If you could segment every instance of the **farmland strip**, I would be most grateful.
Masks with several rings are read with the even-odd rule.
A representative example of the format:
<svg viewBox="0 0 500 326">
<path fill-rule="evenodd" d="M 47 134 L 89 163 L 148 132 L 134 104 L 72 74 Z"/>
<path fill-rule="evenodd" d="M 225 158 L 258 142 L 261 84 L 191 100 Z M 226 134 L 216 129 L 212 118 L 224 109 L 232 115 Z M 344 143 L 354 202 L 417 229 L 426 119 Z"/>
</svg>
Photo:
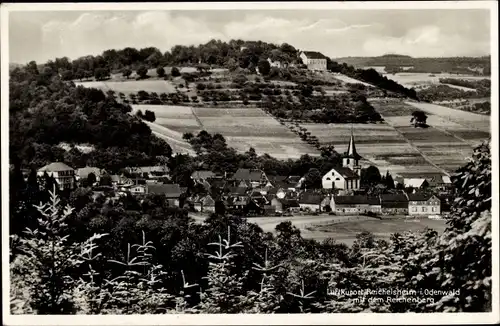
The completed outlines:
<svg viewBox="0 0 500 326">
<path fill-rule="evenodd" d="M 421 151 L 419 150 L 417 146 L 412 143 L 408 138 L 404 136 L 404 134 L 392 125 L 391 125 L 397 133 L 399 133 L 406 141 L 409 145 L 411 147 L 416 151 L 431 165 L 437 169 L 443 172 L 445 175 L 450 176 L 450 174 L 445 170 L 433 163 L 430 158 Z M 386 119 L 381 115 L 384 120 Z M 390 124 L 389 122 L 386 123 Z"/>
</svg>

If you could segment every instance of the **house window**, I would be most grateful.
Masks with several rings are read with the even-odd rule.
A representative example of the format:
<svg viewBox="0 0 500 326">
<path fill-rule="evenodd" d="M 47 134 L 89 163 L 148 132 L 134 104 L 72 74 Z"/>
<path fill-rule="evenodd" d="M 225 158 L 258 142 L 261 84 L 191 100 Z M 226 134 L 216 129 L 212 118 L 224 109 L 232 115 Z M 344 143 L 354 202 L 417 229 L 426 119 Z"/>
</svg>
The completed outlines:
<svg viewBox="0 0 500 326">
<path fill-rule="evenodd" d="M 422 212 L 427 212 L 427 208 L 426 207 L 422 207 Z"/>
<path fill-rule="evenodd" d="M 417 212 L 417 207 L 413 207 L 412 210 L 413 212 Z"/>
<path fill-rule="evenodd" d="M 328 176 L 328 178 L 325 179 L 329 181 L 331 180 Z"/>
<path fill-rule="evenodd" d="M 338 181 L 341 179 L 337 177 L 335 180 Z"/>
<path fill-rule="evenodd" d="M 432 212 L 435 212 L 436 210 L 436 208 L 434 207 L 432 207 Z"/>
</svg>

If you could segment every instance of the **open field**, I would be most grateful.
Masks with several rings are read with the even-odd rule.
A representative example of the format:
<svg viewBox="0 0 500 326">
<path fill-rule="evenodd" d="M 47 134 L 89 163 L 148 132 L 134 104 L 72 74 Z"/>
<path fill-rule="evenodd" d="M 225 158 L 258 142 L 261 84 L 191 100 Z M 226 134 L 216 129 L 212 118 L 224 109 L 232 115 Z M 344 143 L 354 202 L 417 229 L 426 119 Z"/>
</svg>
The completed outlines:
<svg viewBox="0 0 500 326">
<path fill-rule="evenodd" d="M 369 101 L 383 117 L 385 121 L 404 137 L 424 158 L 445 171 L 452 172 L 467 162 L 467 158 L 471 156 L 473 147 L 483 140 L 489 138 L 489 132 L 485 131 L 485 126 L 489 127 L 489 117 L 481 115 L 426 103 L 419 103 L 407 101 L 403 102 L 399 100 L 374 100 Z M 416 128 L 410 125 L 411 112 L 420 109 L 428 114 L 427 122 L 430 128 Z M 408 171 L 414 175 L 418 175 L 421 171 Z M 387 159 L 391 162 L 395 160 Z"/>
<path fill-rule="evenodd" d="M 331 144 L 335 145 L 346 146 L 349 141 L 352 127 L 354 134 L 356 144 L 391 143 L 406 143 L 405 139 L 400 135 L 390 126 L 384 123 L 374 124 L 329 124 L 307 123 L 302 123 L 301 126 L 305 128 L 318 138 L 319 141 L 323 144 Z"/>
<path fill-rule="evenodd" d="M 318 155 L 319 154 L 315 149 L 301 141 L 298 137 L 275 119 L 258 108 L 248 108 L 244 109 L 236 108 L 225 109 L 215 108 L 193 108 L 194 112 L 201 123 L 204 129 L 211 133 L 220 133 L 225 137 L 228 142 L 229 146 L 233 147 L 239 151 L 246 151 L 252 146 L 258 154 L 262 154 L 267 153 L 273 157 L 285 159 L 288 158 L 297 158 L 304 154 Z"/>
<path fill-rule="evenodd" d="M 390 236 L 395 233 L 402 233 L 408 231 L 414 232 L 423 230 L 428 227 L 440 233 L 442 233 L 446 227 L 446 222 L 443 220 L 433 220 L 426 218 L 393 218 L 382 220 L 372 219 L 374 220 L 349 221 L 327 225 L 320 225 L 310 228 L 301 234 L 306 238 L 312 238 L 318 240 L 322 240 L 327 238 L 331 238 L 351 246 L 356 239 L 356 235 L 364 231 L 370 232 L 378 239 L 389 240 Z"/>
<path fill-rule="evenodd" d="M 392 234 L 397 232 L 401 233 L 407 231 L 418 231 L 423 230 L 427 227 L 435 230 L 440 233 L 446 228 L 446 222 L 443 220 L 433 220 L 426 218 L 394 217 L 383 219 L 382 220 L 363 216 L 333 216 L 324 214 L 316 216 L 310 215 L 297 215 L 289 217 L 258 217 L 248 218 L 248 222 L 257 224 L 262 228 L 264 232 L 275 232 L 275 227 L 282 222 L 289 221 L 300 230 L 303 237 L 320 241 L 330 238 L 346 244 L 350 246 L 355 241 L 356 235 L 364 231 L 368 231 L 374 234 L 377 239 L 383 239 L 387 240 Z M 202 223 L 205 217 L 198 214 L 189 213 L 198 223 Z"/>
<path fill-rule="evenodd" d="M 182 139 L 183 133 L 188 132 L 197 133 L 203 129 L 211 133 L 220 133 L 226 138 L 228 145 L 242 152 L 248 151 L 250 147 L 254 148 L 258 154 L 268 154 L 279 159 L 297 158 L 304 154 L 320 155 L 315 149 L 302 141 L 284 126 L 261 110 L 257 108 L 193 108 L 186 106 L 156 105 L 132 105 L 134 113 L 141 109 L 143 113 L 147 110 L 154 111 L 157 121 L 148 124 L 155 133 L 163 134 L 168 143 L 173 142 L 173 146 L 184 152 L 192 147 Z"/>
<path fill-rule="evenodd" d="M 187 132 L 196 133 L 203 129 L 194 116 L 191 107 L 183 106 L 161 105 L 132 105 L 134 114 L 137 110 L 141 110 L 143 113 L 147 110 L 154 112 L 156 117 L 155 124 L 168 128 L 181 134 L 181 139 L 183 133 Z"/>
<path fill-rule="evenodd" d="M 489 76 L 481 76 L 463 75 L 444 73 L 438 74 L 420 73 L 404 72 L 394 74 L 382 74 L 386 77 L 393 80 L 406 87 L 411 87 L 419 85 L 434 84 L 439 83 L 439 79 L 446 78 L 465 79 L 470 80 L 474 80 L 489 79 Z"/>
<path fill-rule="evenodd" d="M 439 173 L 441 171 L 425 160 L 419 152 L 409 144 L 405 138 L 394 128 L 390 125 L 383 123 L 379 124 L 352 124 L 353 131 L 356 143 L 357 152 L 368 162 L 360 162 L 362 165 L 367 164 L 372 164 L 377 166 L 382 173 L 388 170 L 394 175 L 398 175 L 405 176 L 409 173 Z M 317 136 L 321 144 L 333 144 L 337 152 L 341 153 L 346 152 L 351 132 L 351 124 L 302 124 L 302 126 L 308 129 L 312 134 Z"/>
<path fill-rule="evenodd" d="M 146 121 L 144 121 L 150 128 L 155 135 L 160 138 L 166 141 L 171 147 L 174 153 L 187 154 L 193 155 L 196 153 L 192 149 L 191 145 L 189 143 L 182 139 L 182 133 L 180 133 L 160 125 Z"/>
<path fill-rule="evenodd" d="M 131 79 L 128 80 L 120 81 L 99 81 L 79 82 L 75 82 L 76 85 L 81 85 L 85 87 L 89 87 L 101 89 L 105 92 L 112 90 L 116 92 L 117 94 L 121 92 L 127 95 L 132 93 L 136 93 L 141 90 L 148 92 L 156 92 L 157 94 L 166 93 L 176 93 L 175 86 L 171 82 L 163 80 L 140 80 L 138 81 Z"/>
<path fill-rule="evenodd" d="M 454 122 L 464 126 L 468 127 L 473 130 L 477 130 L 490 133 L 490 116 L 478 114 L 474 113 L 451 108 L 434 104 L 420 102 L 416 102 L 406 101 L 405 103 L 413 106 L 416 108 L 426 112 L 426 113 L 436 115 Z"/>
<path fill-rule="evenodd" d="M 389 117 L 411 116 L 412 113 L 417 110 L 415 107 L 402 101 L 398 99 L 370 99 L 369 102 L 379 113 L 385 120 Z"/>
<path fill-rule="evenodd" d="M 198 118 L 202 119 L 207 118 L 220 118 L 224 119 L 241 118 L 253 118 L 257 117 L 264 118 L 268 118 L 268 115 L 263 111 L 259 109 L 251 108 L 213 108 L 201 107 L 193 108 L 194 112 Z"/>
</svg>

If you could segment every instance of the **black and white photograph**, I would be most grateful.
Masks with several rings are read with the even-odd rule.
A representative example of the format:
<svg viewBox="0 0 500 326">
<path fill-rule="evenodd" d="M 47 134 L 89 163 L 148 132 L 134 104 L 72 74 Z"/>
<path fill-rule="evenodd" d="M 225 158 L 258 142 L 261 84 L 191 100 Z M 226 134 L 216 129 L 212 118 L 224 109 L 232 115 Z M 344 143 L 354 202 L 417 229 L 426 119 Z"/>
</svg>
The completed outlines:
<svg viewBox="0 0 500 326">
<path fill-rule="evenodd" d="M 499 323 L 498 254 L 498 3 L 491 1 L 421 2 L 352 2 L 210 3 L 9 3 L 1 5 L 2 93 L 2 284 L 4 325 L 183 324 L 247 324 L 404 323 Z"/>
</svg>

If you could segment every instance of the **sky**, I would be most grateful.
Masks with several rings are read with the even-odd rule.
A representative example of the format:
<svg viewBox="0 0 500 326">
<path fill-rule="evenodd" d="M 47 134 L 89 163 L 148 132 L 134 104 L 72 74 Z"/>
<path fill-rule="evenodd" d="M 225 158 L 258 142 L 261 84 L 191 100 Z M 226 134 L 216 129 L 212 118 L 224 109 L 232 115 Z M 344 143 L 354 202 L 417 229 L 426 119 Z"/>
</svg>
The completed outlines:
<svg viewBox="0 0 500 326">
<path fill-rule="evenodd" d="M 9 12 L 9 62 L 24 63 L 34 60 L 40 63 L 52 59 L 65 56 L 74 59 L 86 55 L 97 55 L 108 49 L 139 48 L 154 46 L 165 52 L 175 45 L 195 45 L 215 39 L 226 41 L 231 39 L 258 40 L 280 44 L 286 42 L 301 50 L 318 51 L 332 58 L 351 56 L 377 56 L 387 54 L 399 54 L 417 57 L 474 56 L 490 55 L 490 18 L 488 9 L 476 9 L 406 10 L 402 9 L 382 10 L 225 10 L 131 11 L 67 11 Z"/>
</svg>

